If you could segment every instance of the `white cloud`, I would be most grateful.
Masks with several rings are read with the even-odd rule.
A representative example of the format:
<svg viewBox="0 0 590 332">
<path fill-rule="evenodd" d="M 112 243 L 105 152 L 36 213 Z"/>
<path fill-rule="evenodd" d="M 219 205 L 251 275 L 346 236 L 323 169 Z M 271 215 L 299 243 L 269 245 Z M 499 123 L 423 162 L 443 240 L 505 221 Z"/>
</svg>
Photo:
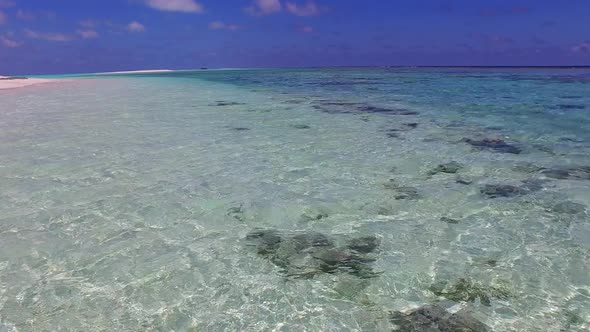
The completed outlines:
<svg viewBox="0 0 590 332">
<path fill-rule="evenodd" d="M 0 44 L 8 48 L 15 48 L 21 46 L 22 44 L 14 40 L 8 38 L 4 36 L 0 36 Z"/>
<path fill-rule="evenodd" d="M 226 24 L 220 21 L 214 21 L 209 24 L 209 28 L 213 30 L 217 30 L 224 29 Z"/>
<path fill-rule="evenodd" d="M 81 27 L 88 28 L 88 29 L 95 28 L 99 25 L 99 22 L 95 20 L 91 19 L 87 19 L 79 22 L 78 23 Z"/>
<path fill-rule="evenodd" d="M 131 32 L 141 32 L 145 31 L 145 26 L 142 24 L 136 21 L 133 21 L 127 25 L 127 30 Z"/>
<path fill-rule="evenodd" d="M 73 39 L 72 38 L 72 37 L 64 34 L 58 33 L 50 33 L 40 32 L 28 29 L 24 29 L 25 33 L 27 37 L 34 39 L 39 39 L 56 42 L 67 42 Z"/>
<path fill-rule="evenodd" d="M 214 21 L 209 24 L 209 29 L 214 30 L 226 30 L 235 31 L 239 29 L 239 26 L 234 24 L 227 24 L 221 21 Z"/>
<path fill-rule="evenodd" d="M 40 34 L 34 31 L 29 29 L 25 29 L 25 34 L 30 38 L 36 39 L 40 38 Z"/>
<path fill-rule="evenodd" d="M 19 9 L 16 14 L 16 17 L 19 19 L 26 21 L 31 21 L 35 20 L 36 16 L 31 12 Z"/>
<path fill-rule="evenodd" d="M 13 7 L 16 5 L 15 1 L 11 0 L 0 0 L 0 7 L 4 8 L 8 8 Z"/>
<path fill-rule="evenodd" d="M 146 0 L 146 4 L 152 8 L 159 10 L 166 11 L 173 11 L 191 13 L 203 13 L 203 6 L 199 3 L 193 0 Z"/>
<path fill-rule="evenodd" d="M 578 53 L 590 53 L 590 40 L 588 41 L 586 41 L 572 47 L 572 51 Z"/>
<path fill-rule="evenodd" d="M 292 14 L 299 16 L 314 16 L 319 14 L 320 10 L 318 6 L 313 1 L 309 1 L 305 6 L 300 6 L 295 3 L 288 2 L 286 5 L 287 11 L 291 13 Z"/>
<path fill-rule="evenodd" d="M 265 15 L 269 15 L 275 13 L 282 12 L 282 3 L 278 0 L 255 0 L 252 6 L 246 8 L 246 10 L 249 14 L 257 16 Z"/>
<path fill-rule="evenodd" d="M 98 38 L 99 36 L 98 32 L 97 32 L 94 30 L 77 30 L 77 34 L 81 36 L 84 39 L 91 39 Z"/>
<path fill-rule="evenodd" d="M 305 26 L 301 27 L 300 31 L 306 33 L 312 33 L 314 31 L 313 27 L 309 26 Z"/>
</svg>

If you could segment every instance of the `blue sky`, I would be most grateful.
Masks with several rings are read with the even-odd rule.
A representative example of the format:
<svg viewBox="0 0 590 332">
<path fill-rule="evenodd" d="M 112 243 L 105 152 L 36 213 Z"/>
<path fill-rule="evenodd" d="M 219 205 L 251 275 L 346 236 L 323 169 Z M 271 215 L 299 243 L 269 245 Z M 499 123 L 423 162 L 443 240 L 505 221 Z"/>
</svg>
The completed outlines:
<svg viewBox="0 0 590 332">
<path fill-rule="evenodd" d="M 89 72 L 154 68 L 182 69 L 187 68 L 305 66 L 404 65 L 590 65 L 590 0 L 328 0 L 36 0 L 0 0 L 0 74 L 36 74 Z"/>
</svg>

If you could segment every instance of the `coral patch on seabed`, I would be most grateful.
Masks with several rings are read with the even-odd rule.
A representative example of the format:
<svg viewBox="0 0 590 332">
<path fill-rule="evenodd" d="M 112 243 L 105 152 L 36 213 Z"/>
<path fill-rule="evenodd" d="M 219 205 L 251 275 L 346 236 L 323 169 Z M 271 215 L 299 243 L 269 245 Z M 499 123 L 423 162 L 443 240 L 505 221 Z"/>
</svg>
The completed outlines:
<svg viewBox="0 0 590 332">
<path fill-rule="evenodd" d="M 486 149 L 501 153 L 519 154 L 523 151 L 520 148 L 512 144 L 510 144 L 501 139 L 494 139 L 486 138 L 482 140 L 476 140 L 465 138 L 463 141 L 476 148 L 481 150 Z"/>
<path fill-rule="evenodd" d="M 367 236 L 349 239 L 343 246 L 337 246 L 333 240 L 324 234 L 313 232 L 307 232 L 296 234 L 290 234 L 271 229 L 266 231 L 261 229 L 250 232 L 245 238 L 255 246 L 259 255 L 269 259 L 272 263 L 281 268 L 283 273 L 288 277 L 303 278 L 310 278 L 323 273 L 333 274 L 338 273 L 347 273 L 362 279 L 373 278 L 379 275 L 370 265 L 376 258 L 366 255 L 375 251 L 381 242 L 376 236 Z"/>
<path fill-rule="evenodd" d="M 393 331 L 412 332 L 488 332 L 488 327 L 484 324 L 471 316 L 468 312 L 462 311 L 453 314 L 438 305 L 425 305 L 416 309 L 406 313 L 400 312 L 394 312 L 390 314 L 390 320 L 397 328 Z"/>
</svg>

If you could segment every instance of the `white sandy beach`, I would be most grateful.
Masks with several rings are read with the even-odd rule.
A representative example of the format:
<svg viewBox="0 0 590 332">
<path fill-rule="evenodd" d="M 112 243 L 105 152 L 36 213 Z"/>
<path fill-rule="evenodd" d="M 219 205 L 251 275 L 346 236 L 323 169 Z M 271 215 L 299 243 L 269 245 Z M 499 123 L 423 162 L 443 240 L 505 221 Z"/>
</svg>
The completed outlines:
<svg viewBox="0 0 590 332">
<path fill-rule="evenodd" d="M 6 89 L 10 89 L 21 88 L 34 85 L 47 83 L 51 83 L 64 80 L 51 79 L 31 78 L 22 78 L 18 77 L 16 78 L 10 79 L 10 76 L 0 76 L 0 90 Z M 158 69 L 154 70 L 147 70 L 125 71 L 105 72 L 99 73 L 95 73 L 95 75 L 105 75 L 122 74 L 145 73 L 149 73 L 168 72 L 173 71 L 166 69 Z"/>
<path fill-rule="evenodd" d="M 20 88 L 33 85 L 47 83 L 55 82 L 55 80 L 48 79 L 30 78 L 24 79 L 26 78 L 21 78 L 9 79 L 9 77 L 4 76 L 0 76 L 0 90 L 5 89 L 9 89 Z"/>
<path fill-rule="evenodd" d="M 142 70 L 126 71 L 122 71 L 106 72 L 96 73 L 96 75 L 104 75 L 121 74 L 125 74 L 144 73 L 151 73 L 166 72 L 170 72 L 174 70 L 166 69 L 155 69 L 153 70 Z"/>
</svg>

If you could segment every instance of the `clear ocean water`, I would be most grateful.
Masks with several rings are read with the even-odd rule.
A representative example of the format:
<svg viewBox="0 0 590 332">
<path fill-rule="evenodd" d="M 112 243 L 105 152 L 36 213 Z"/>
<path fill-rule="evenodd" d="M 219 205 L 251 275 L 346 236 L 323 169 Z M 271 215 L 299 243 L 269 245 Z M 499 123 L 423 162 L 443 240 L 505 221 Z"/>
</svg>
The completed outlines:
<svg viewBox="0 0 590 332">
<path fill-rule="evenodd" d="M 322 68 L 304 69 L 198 71 L 87 78 L 0 92 L 0 331 L 393 331 L 392 313 L 435 303 L 451 312 L 468 312 L 492 331 L 589 331 L 590 321 L 590 70 L 540 69 L 478 69 Z M 360 238 L 375 244 L 362 250 L 349 245 Z M 327 239 L 297 248 L 302 237 Z M 326 249 L 337 258 L 325 259 Z"/>
</svg>

